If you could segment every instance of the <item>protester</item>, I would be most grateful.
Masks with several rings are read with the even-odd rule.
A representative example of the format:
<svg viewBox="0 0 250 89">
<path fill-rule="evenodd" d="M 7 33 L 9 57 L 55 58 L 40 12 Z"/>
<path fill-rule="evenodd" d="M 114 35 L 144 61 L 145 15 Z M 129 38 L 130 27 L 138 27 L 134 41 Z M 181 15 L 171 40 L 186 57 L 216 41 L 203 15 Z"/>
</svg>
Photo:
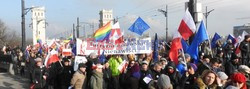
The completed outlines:
<svg viewBox="0 0 250 89">
<path fill-rule="evenodd" d="M 111 77 L 112 75 L 109 65 L 108 61 L 105 61 L 103 68 L 103 77 L 104 85 L 103 89 L 112 89 L 112 85 L 113 86 Z"/>
<path fill-rule="evenodd" d="M 120 71 L 118 69 L 119 66 L 122 62 L 122 60 L 120 56 L 119 55 L 115 55 L 111 57 L 108 62 L 109 62 L 110 68 L 111 69 L 112 77 L 111 76 L 112 80 L 112 84 L 115 86 L 113 86 L 114 88 L 112 89 L 119 89 L 120 85 L 119 87 L 120 82 L 119 84 L 119 79 Z"/>
<path fill-rule="evenodd" d="M 185 74 L 182 75 L 180 82 L 180 89 L 194 89 L 198 88 L 195 86 L 195 82 L 197 78 L 197 75 L 195 75 L 195 71 L 197 70 L 197 66 L 195 64 L 191 63 L 190 62 L 187 66 L 187 72 L 186 70 Z"/>
<path fill-rule="evenodd" d="M 148 89 L 148 85 L 147 81 L 143 80 L 147 77 L 153 77 L 151 75 L 152 73 L 149 69 L 149 65 L 148 67 L 149 63 L 147 61 L 143 61 L 141 65 L 141 69 L 140 72 L 141 77 L 139 81 L 139 89 Z"/>
<path fill-rule="evenodd" d="M 240 44 L 240 47 L 242 59 L 242 63 L 243 65 L 247 65 L 250 66 L 249 62 L 250 64 L 250 35 L 246 35 L 244 41 L 243 40 Z"/>
<path fill-rule="evenodd" d="M 202 74 L 196 81 L 197 85 L 199 88 L 200 89 L 223 89 L 222 86 L 217 86 L 220 85 L 222 84 L 218 84 L 218 83 L 216 79 L 217 79 L 216 73 L 210 70 L 205 70 Z"/>
<path fill-rule="evenodd" d="M 157 81 L 158 89 L 174 89 L 171 83 L 170 79 L 167 75 L 163 74 L 161 74 Z"/>
<path fill-rule="evenodd" d="M 80 63 L 78 67 L 78 69 L 74 74 L 71 80 L 71 84 L 70 82 L 71 86 L 69 87 L 74 87 L 74 89 L 88 89 L 84 87 L 86 87 L 86 67 L 88 66 L 84 65 L 86 64 Z"/>
<path fill-rule="evenodd" d="M 44 65 L 43 67 L 42 60 L 41 58 L 36 58 L 35 61 L 36 61 L 36 65 L 33 71 L 32 76 L 33 82 L 35 85 L 35 87 L 33 88 L 38 89 L 44 89 L 46 84 L 46 80 L 48 76 L 49 76 L 46 68 L 45 67 Z"/>
<path fill-rule="evenodd" d="M 232 73 L 231 78 L 230 76 L 231 81 L 230 85 L 238 88 L 239 89 L 247 89 L 246 82 L 246 77 L 241 73 L 237 73 L 237 72 L 233 74 Z"/>
<path fill-rule="evenodd" d="M 233 54 L 231 60 L 227 62 L 225 66 L 227 66 L 225 68 L 225 72 L 227 75 L 231 75 L 235 72 L 236 72 L 240 64 L 240 60 L 238 56 L 235 54 Z"/>
<path fill-rule="evenodd" d="M 177 69 L 182 76 L 186 71 L 187 69 L 187 65 L 191 60 L 191 56 L 188 54 L 184 54 L 185 59 L 179 60 L 179 64 L 177 65 Z"/>
<path fill-rule="evenodd" d="M 104 87 L 103 82 L 103 71 L 102 73 L 103 66 L 100 64 L 95 65 L 98 66 L 94 69 L 93 74 L 90 79 L 90 89 L 103 89 L 103 85 Z"/>
<path fill-rule="evenodd" d="M 168 75 L 171 81 L 171 85 L 172 84 L 174 89 L 178 89 L 181 87 L 179 85 L 181 81 L 181 75 L 177 70 L 176 72 L 176 67 L 174 63 L 173 62 L 169 62 L 165 69 L 166 70 L 168 71 L 165 73 L 164 74 Z"/>
<path fill-rule="evenodd" d="M 70 82 L 72 77 L 74 73 L 73 68 L 70 64 L 69 62 L 70 62 L 68 58 L 63 58 L 63 63 L 64 61 L 62 73 L 59 74 L 60 82 L 61 89 L 68 89 L 69 85 L 70 87 Z"/>
</svg>

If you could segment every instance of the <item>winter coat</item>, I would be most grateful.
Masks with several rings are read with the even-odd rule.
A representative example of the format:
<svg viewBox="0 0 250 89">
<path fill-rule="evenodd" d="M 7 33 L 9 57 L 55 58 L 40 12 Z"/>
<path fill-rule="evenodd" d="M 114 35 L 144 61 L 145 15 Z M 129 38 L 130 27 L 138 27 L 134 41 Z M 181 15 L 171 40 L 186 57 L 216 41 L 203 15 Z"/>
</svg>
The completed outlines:
<svg viewBox="0 0 250 89">
<path fill-rule="evenodd" d="M 86 83 L 85 84 L 86 80 L 86 73 L 83 73 L 79 70 L 77 70 L 74 74 L 71 80 L 71 86 L 75 87 L 73 88 L 76 89 L 85 89 Z"/>
<path fill-rule="evenodd" d="M 141 70 L 140 75 L 141 73 L 141 78 L 139 80 L 139 89 L 148 89 L 148 84 L 145 83 L 143 79 L 147 76 L 150 75 L 152 75 L 152 72 L 150 70 L 144 71 Z"/>
<path fill-rule="evenodd" d="M 239 66 L 238 64 L 234 64 L 232 60 L 230 61 L 228 61 L 225 66 L 226 66 L 225 69 L 225 73 L 229 76 L 233 74 L 235 72 L 236 72 Z"/>
<path fill-rule="evenodd" d="M 61 66 L 62 62 L 61 64 L 62 61 L 57 61 L 57 62 L 50 64 L 48 71 L 50 76 L 48 76 L 47 81 L 47 82 L 49 86 L 53 86 L 54 89 L 62 89 L 60 84 L 61 82 L 61 78 L 59 77 L 62 72 L 63 68 L 62 64 Z"/>
<path fill-rule="evenodd" d="M 209 66 L 210 65 L 201 61 L 198 63 L 198 67 L 196 68 L 198 68 L 196 72 L 196 75 L 201 75 L 202 74 L 204 70 L 209 69 L 211 69 L 211 67 Z"/>
<path fill-rule="evenodd" d="M 122 63 L 122 59 L 120 58 L 116 59 L 118 58 L 112 57 L 111 57 L 108 62 L 109 63 L 112 74 L 112 76 L 117 76 L 121 73 L 120 72 L 118 69 L 119 65 Z"/>
<path fill-rule="evenodd" d="M 194 89 L 222 89 L 224 88 L 220 87 L 215 84 L 213 84 L 209 86 L 206 85 L 200 77 L 196 80 L 196 85 Z M 215 81 L 216 81 L 216 80 L 215 79 Z"/>
<path fill-rule="evenodd" d="M 182 76 L 186 71 L 187 68 L 186 63 L 185 63 L 183 61 L 179 62 L 179 64 L 177 65 L 177 69 Z"/>
<path fill-rule="evenodd" d="M 177 71 L 176 70 L 175 64 L 173 62 L 169 62 L 167 66 L 165 67 L 168 68 L 169 66 L 173 67 L 174 71 L 173 73 L 168 73 L 167 71 L 166 75 L 168 75 L 171 81 L 171 85 L 172 84 L 174 89 L 179 89 L 180 83 L 181 79 L 180 81 L 181 77 L 181 74 Z M 166 68 L 165 70 L 167 70 Z"/>
<path fill-rule="evenodd" d="M 93 74 L 90 79 L 90 85 L 91 89 L 103 89 L 103 73 L 97 72 L 98 71 L 93 71 Z"/>
<path fill-rule="evenodd" d="M 242 56 L 243 59 L 247 59 L 247 57 L 249 62 L 250 58 L 249 60 L 250 56 L 250 42 L 244 41 L 243 40 L 240 44 L 240 48 Z"/>
<path fill-rule="evenodd" d="M 108 67 L 107 69 L 104 69 L 103 72 L 104 85 L 103 89 L 111 89 L 113 84 L 112 83 L 111 74 L 112 76 L 111 71 Z"/>
<path fill-rule="evenodd" d="M 59 77 L 61 81 L 59 81 L 61 86 L 69 87 L 70 86 L 70 82 L 72 77 L 74 73 L 73 67 L 71 66 L 64 66 L 62 73 L 59 75 Z"/>
<path fill-rule="evenodd" d="M 45 67 L 46 66 L 39 66 L 41 67 L 36 66 L 34 69 L 32 74 L 33 82 L 35 85 L 35 89 L 38 88 L 39 89 L 43 89 L 45 87 L 46 83 L 46 80 L 42 77 L 44 76 L 48 77 L 48 73 Z"/>
<path fill-rule="evenodd" d="M 195 75 L 190 75 L 188 76 L 187 77 L 185 73 L 184 75 L 182 75 L 180 83 L 180 89 L 195 89 L 195 82 L 197 78 Z"/>
</svg>

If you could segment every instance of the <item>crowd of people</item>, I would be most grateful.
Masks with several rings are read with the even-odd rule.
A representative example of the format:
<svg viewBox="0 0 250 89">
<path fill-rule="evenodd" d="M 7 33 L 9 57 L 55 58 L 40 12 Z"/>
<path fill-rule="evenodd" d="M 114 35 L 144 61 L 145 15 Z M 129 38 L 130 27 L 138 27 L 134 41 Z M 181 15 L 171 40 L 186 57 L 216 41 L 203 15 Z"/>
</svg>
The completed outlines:
<svg viewBox="0 0 250 89">
<path fill-rule="evenodd" d="M 250 36 L 246 35 L 244 40 L 240 44 L 239 48 L 241 52 L 240 54 L 236 54 L 236 49 L 234 45 L 231 40 L 227 40 L 226 44 L 222 44 L 219 40 L 217 43 L 216 47 L 212 49 L 206 48 L 209 42 L 205 42 L 201 45 L 199 53 L 199 62 L 195 63 L 190 54 L 185 53 L 180 53 L 178 65 L 168 58 L 168 54 L 169 46 L 162 42 L 159 51 L 158 60 L 154 61 L 153 54 L 139 54 L 117 55 L 105 55 L 105 61 L 100 61 L 100 56 L 96 53 L 92 53 L 86 57 L 87 61 L 86 63 L 80 63 L 76 71 L 73 70 L 75 56 L 67 56 L 63 57 L 59 54 L 60 60 L 44 67 L 44 63 L 46 56 L 45 52 L 42 56 L 34 46 L 29 52 L 30 56 L 26 59 L 26 66 L 29 72 L 30 78 L 31 88 L 36 89 L 246 89 L 250 88 L 249 73 L 250 75 Z M 129 64 L 123 69 L 120 68 L 124 60 Z"/>
</svg>

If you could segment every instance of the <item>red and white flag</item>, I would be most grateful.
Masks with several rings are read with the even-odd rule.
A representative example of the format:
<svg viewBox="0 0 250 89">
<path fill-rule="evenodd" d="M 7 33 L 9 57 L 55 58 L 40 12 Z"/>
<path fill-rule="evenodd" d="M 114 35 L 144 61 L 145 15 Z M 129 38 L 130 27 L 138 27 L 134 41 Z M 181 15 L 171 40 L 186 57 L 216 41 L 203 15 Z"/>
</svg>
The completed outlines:
<svg viewBox="0 0 250 89">
<path fill-rule="evenodd" d="M 120 26 L 119 27 L 119 22 L 115 23 L 112 27 L 111 34 L 109 38 L 109 40 L 114 41 L 112 42 L 116 44 L 123 43 L 123 33 L 121 33 Z"/>
<path fill-rule="evenodd" d="M 188 9 L 187 9 L 185 14 L 181 21 L 180 26 L 179 24 L 179 29 L 178 30 L 181 35 L 182 36 L 184 40 L 186 40 L 192 35 L 193 35 L 196 29 L 196 27 L 193 19 Z"/>
<path fill-rule="evenodd" d="M 51 63 L 53 63 L 59 61 L 58 52 L 54 50 L 52 50 L 47 56 L 45 60 L 45 63 L 44 63 L 47 68 Z"/>
<path fill-rule="evenodd" d="M 181 36 L 178 31 L 177 33 L 175 33 L 173 38 L 170 50 L 169 55 L 169 56 L 171 60 L 172 61 L 176 64 L 178 64 L 178 62 L 179 50 L 182 49 L 181 38 Z"/>
<path fill-rule="evenodd" d="M 63 49 L 62 51 L 62 55 L 65 56 L 72 56 L 72 52 L 71 49 Z"/>
</svg>

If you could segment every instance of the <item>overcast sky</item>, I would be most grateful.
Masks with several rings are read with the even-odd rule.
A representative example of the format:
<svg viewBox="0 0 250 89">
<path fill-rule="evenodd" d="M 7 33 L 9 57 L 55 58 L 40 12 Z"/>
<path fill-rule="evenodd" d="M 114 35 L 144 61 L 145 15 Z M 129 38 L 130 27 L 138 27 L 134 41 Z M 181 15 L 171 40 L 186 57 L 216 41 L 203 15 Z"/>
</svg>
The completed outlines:
<svg viewBox="0 0 250 89">
<path fill-rule="evenodd" d="M 135 34 L 128 31 L 128 29 L 136 19 L 139 16 L 147 22 L 151 28 L 144 33 L 145 34 L 151 33 L 150 34 L 152 37 L 154 33 L 157 33 L 161 36 L 165 36 L 165 18 L 163 14 L 157 11 L 157 9 L 165 9 L 166 5 L 168 5 L 168 24 L 170 36 L 177 29 L 184 14 L 184 2 L 189 0 L 25 0 L 26 7 L 37 6 L 45 6 L 46 10 L 46 20 L 49 25 L 48 25 L 46 29 L 47 37 L 54 37 L 59 36 L 56 34 L 69 33 L 72 29 L 72 24 L 76 22 L 76 18 L 79 17 L 81 22 L 98 23 L 99 17 L 99 11 L 103 9 L 113 9 L 113 17 L 118 17 L 120 22 L 121 28 L 125 33 L 125 35 L 130 34 Z M 250 5 L 249 7 L 250 0 L 197 0 L 203 4 L 203 10 L 205 13 L 205 6 L 208 6 L 208 10 L 215 9 L 213 12 L 211 12 L 208 18 L 208 34 L 213 35 L 216 31 L 221 35 L 225 35 L 232 34 L 233 30 L 233 26 L 243 25 L 244 24 L 250 22 L 250 19 L 236 19 L 241 18 L 250 17 Z M 1 13 L 0 15 L 0 19 L 5 22 L 8 27 L 20 33 L 21 31 L 21 0 L 3 0 L 0 4 L 0 9 Z M 31 22 L 31 13 L 29 12 L 26 16 L 26 28 L 29 39 L 32 37 L 32 32 L 29 26 Z M 86 26 L 88 34 L 92 34 L 94 32 Z M 81 35 L 83 35 L 83 28 L 81 28 Z"/>
</svg>

